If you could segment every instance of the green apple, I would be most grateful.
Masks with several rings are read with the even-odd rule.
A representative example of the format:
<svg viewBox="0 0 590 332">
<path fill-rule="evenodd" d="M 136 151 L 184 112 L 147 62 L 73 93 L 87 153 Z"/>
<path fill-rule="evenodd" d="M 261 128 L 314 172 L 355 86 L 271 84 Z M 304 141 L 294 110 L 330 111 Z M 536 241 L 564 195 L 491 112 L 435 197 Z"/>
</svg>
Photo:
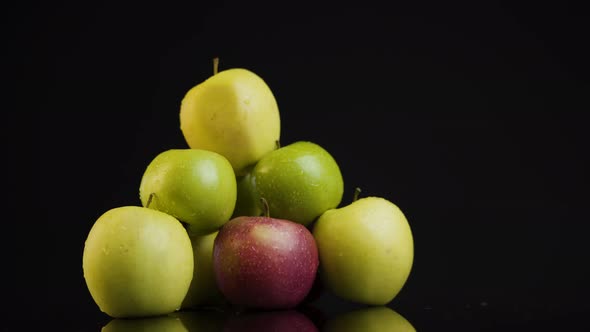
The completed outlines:
<svg viewBox="0 0 590 332">
<path fill-rule="evenodd" d="M 415 332 L 415 328 L 408 320 L 398 313 L 390 308 L 385 306 L 363 308 L 339 314 L 328 320 L 323 326 L 322 331 L 329 332 Z"/>
<path fill-rule="evenodd" d="M 101 329 L 101 332 L 160 332 L 164 331 L 169 332 L 190 332 L 191 330 L 187 328 L 180 318 L 169 316 L 160 316 L 156 317 L 153 317 L 137 319 L 122 319 L 120 318 L 112 320 Z"/>
<path fill-rule="evenodd" d="M 262 214 L 262 210 L 259 197 L 256 191 L 254 178 L 250 170 L 244 175 L 237 177 L 237 197 L 234 211 L 232 215 L 232 219 L 239 216 L 259 216 Z"/>
<path fill-rule="evenodd" d="M 254 167 L 252 172 L 255 183 L 255 187 L 259 197 L 265 198 L 269 205 L 271 217 L 293 221 L 307 226 L 325 211 L 336 207 L 340 204 L 343 193 L 343 178 L 339 166 L 331 154 L 318 144 L 307 141 L 298 141 L 272 151 L 262 158 Z"/>
<path fill-rule="evenodd" d="M 203 236 L 197 235 L 191 236 L 191 242 L 193 250 L 194 266 L 194 271 L 192 280 L 186 296 L 182 304 L 181 308 L 194 308 L 206 306 L 223 304 L 226 302 L 218 288 L 216 282 L 212 264 L 213 244 L 218 232 L 214 232 Z"/>
<path fill-rule="evenodd" d="M 189 234 L 202 235 L 214 232 L 230 219 L 235 206 L 237 191 L 236 176 L 228 160 L 220 154 L 212 151 L 196 149 L 170 149 L 159 154 L 149 163 L 142 177 L 139 192 L 142 205 L 171 215 L 188 225 Z"/>
<path fill-rule="evenodd" d="M 413 236 L 408 222 L 404 214 L 395 204 L 381 197 L 366 197 L 355 200 L 345 207 L 328 210 L 319 217 L 313 227 L 313 234 L 317 244 L 320 257 L 320 268 L 319 273 L 324 285 L 336 295 L 350 301 L 371 305 L 384 305 L 391 301 L 402 288 L 409 276 L 413 263 Z"/>
<path fill-rule="evenodd" d="M 190 239 L 183 225 L 175 218 L 162 212 L 137 206 L 123 206 L 106 211 L 94 223 L 85 242 L 83 254 L 83 273 L 89 292 L 101 311 L 115 318 L 144 317 L 171 313 L 179 308 L 189 288 L 193 276 L 194 262 Z"/>
<path fill-rule="evenodd" d="M 272 91 L 263 79 L 252 71 L 241 68 L 231 68 L 218 73 L 214 69 L 214 75 L 190 89 L 182 99 L 180 110 L 180 127 L 183 135 L 189 147 L 214 151 L 226 157 L 233 167 L 236 175 L 243 175 L 247 166 L 254 164 L 266 154 L 276 148 L 276 143 L 280 138 L 280 118 L 278 106 Z"/>
</svg>

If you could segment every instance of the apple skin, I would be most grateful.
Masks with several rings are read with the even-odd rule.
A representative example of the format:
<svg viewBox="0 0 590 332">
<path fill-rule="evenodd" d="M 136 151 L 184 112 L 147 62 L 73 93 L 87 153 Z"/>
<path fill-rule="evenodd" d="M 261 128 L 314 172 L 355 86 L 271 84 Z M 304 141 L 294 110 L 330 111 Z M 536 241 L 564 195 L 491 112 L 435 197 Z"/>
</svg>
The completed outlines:
<svg viewBox="0 0 590 332">
<path fill-rule="evenodd" d="M 250 170 L 244 175 L 237 177 L 237 197 L 234 211 L 231 218 L 242 216 L 259 216 L 262 214 L 262 210 L 259 197 L 256 190 L 254 178 Z"/>
<path fill-rule="evenodd" d="M 83 273 L 89 292 L 101 311 L 115 318 L 144 317 L 171 313 L 179 308 L 188 290 L 193 275 L 194 261 L 190 239 L 183 225 L 175 218 L 162 212 L 141 207 L 131 206 L 123 206 L 106 211 L 95 222 L 86 239 L 83 252 Z"/>
<path fill-rule="evenodd" d="M 237 192 L 235 173 L 226 158 L 219 154 L 211 151 L 194 149 L 171 149 L 159 153 L 148 165 L 142 177 L 139 190 L 141 203 L 144 207 L 168 213 L 186 224 L 190 235 L 202 235 L 211 233 L 218 230 L 223 224 L 229 220 L 235 207 Z M 150 202 L 150 200 L 151 194 L 155 195 Z"/>
<path fill-rule="evenodd" d="M 186 296 L 182 304 L 181 309 L 195 308 L 213 305 L 222 305 L 226 303 L 225 299 L 219 290 L 216 283 L 212 265 L 213 249 L 213 244 L 218 232 L 214 232 L 206 235 L 195 235 L 191 236 L 191 242 L 193 250 L 194 266 L 193 278 Z"/>
<path fill-rule="evenodd" d="M 130 319 L 117 318 L 112 320 L 101 329 L 101 332 L 159 332 L 163 331 L 174 332 L 191 332 L 179 318 L 168 316 L 158 316 L 156 317 Z"/>
<path fill-rule="evenodd" d="M 389 307 L 383 306 L 372 307 L 357 309 L 349 312 L 341 313 L 330 319 L 323 325 L 322 331 L 329 332 L 414 332 L 416 331 L 413 325 L 401 315 Z"/>
<path fill-rule="evenodd" d="M 258 217 L 243 216 L 232 219 L 223 226 L 215 239 L 213 253 L 213 266 L 218 287 L 227 300 L 234 305 L 239 307 L 265 309 L 290 309 L 299 305 L 309 292 L 314 282 L 319 264 L 317 248 L 312 234 L 305 226 L 291 221 L 262 216 Z"/>
<path fill-rule="evenodd" d="M 319 330 L 307 316 L 296 310 L 278 310 L 274 311 L 244 312 L 230 317 L 227 322 L 224 328 L 223 332 L 273 332 L 277 331 L 284 332 L 318 332 Z"/>
<path fill-rule="evenodd" d="M 182 99 L 180 110 L 180 128 L 189 147 L 214 151 L 226 157 L 233 167 L 236 175 L 242 175 L 247 167 L 254 164 L 266 154 L 276 148 L 276 143 L 280 138 L 280 115 L 276 100 L 272 92 L 264 80 L 259 76 L 251 71 L 241 68 L 232 68 L 218 73 L 190 89 Z"/>
<path fill-rule="evenodd" d="M 322 147 L 315 143 L 307 141 L 298 141 L 275 150 L 263 157 L 254 167 L 253 174 L 255 181 L 255 187 L 259 197 L 265 198 L 269 204 L 270 216 L 276 218 L 290 220 L 308 226 L 319 216 L 328 209 L 336 208 L 340 204 L 343 194 L 343 178 L 339 166 L 332 156 Z"/>
<path fill-rule="evenodd" d="M 318 218 L 313 228 L 313 234 L 317 244 L 320 257 L 319 274 L 323 284 L 337 296 L 346 300 L 371 305 L 383 305 L 388 303 L 399 293 L 409 276 L 413 263 L 413 236 L 406 217 L 396 205 L 386 199 L 378 197 L 366 197 L 357 200 L 346 206 L 336 209 L 328 210 Z"/>
</svg>

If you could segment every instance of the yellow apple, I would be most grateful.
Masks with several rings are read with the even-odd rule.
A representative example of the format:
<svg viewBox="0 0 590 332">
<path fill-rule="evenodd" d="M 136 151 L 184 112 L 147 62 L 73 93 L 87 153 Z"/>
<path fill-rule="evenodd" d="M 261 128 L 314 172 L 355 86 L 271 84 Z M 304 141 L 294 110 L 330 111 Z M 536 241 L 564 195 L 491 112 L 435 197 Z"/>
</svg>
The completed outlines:
<svg viewBox="0 0 590 332">
<path fill-rule="evenodd" d="M 324 212 L 318 219 L 313 227 L 313 234 L 317 244 L 320 258 L 320 267 L 319 274 L 323 284 L 337 296 L 350 301 L 371 305 L 385 305 L 397 295 L 406 282 L 412 268 L 414 254 L 412 233 L 406 217 L 396 205 L 387 199 L 379 197 L 365 197 L 354 201 L 346 206 Z"/>
<path fill-rule="evenodd" d="M 269 87 L 263 79 L 252 71 L 241 68 L 232 68 L 218 72 L 214 71 L 214 75 L 190 89 L 182 99 L 180 109 L 180 127 L 187 144 L 192 148 L 209 150 L 219 153 L 228 159 L 233 167 L 237 176 L 244 175 L 246 167 L 254 164 L 269 152 L 275 149 L 280 138 L 280 119 L 278 106 L 274 95 Z"/>
<path fill-rule="evenodd" d="M 95 221 L 86 239 L 83 254 L 83 273 L 89 292 L 101 311 L 115 318 L 147 317 L 167 314 L 179 309 L 189 287 L 193 274 L 194 262 L 191 242 L 186 230 L 176 218 L 159 211 L 142 207 L 124 206 L 108 210 Z"/>
</svg>

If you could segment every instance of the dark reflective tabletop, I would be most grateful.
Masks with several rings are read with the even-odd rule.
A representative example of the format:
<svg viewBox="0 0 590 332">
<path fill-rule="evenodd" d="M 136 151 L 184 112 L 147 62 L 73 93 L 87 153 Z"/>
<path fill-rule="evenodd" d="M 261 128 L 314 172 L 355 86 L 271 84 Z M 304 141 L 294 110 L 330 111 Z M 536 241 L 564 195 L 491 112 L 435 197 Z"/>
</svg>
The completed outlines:
<svg viewBox="0 0 590 332">
<path fill-rule="evenodd" d="M 586 324 L 586 318 L 589 308 L 584 304 L 568 307 L 562 303 L 502 302 L 500 298 L 478 301 L 462 302 L 457 299 L 434 300 L 420 305 L 405 298 L 396 299 L 386 306 L 367 306 L 343 301 L 322 290 L 318 297 L 291 310 L 264 311 L 239 309 L 231 306 L 204 307 L 196 309 L 178 311 L 164 316 L 123 319 L 110 317 L 100 311 L 94 303 L 74 308 L 68 313 L 58 313 L 50 308 L 43 312 L 31 312 L 15 320 L 8 319 L 5 327 L 15 328 L 24 324 L 31 328 L 86 332 L 107 331 L 286 331 L 423 331 L 559 331 L 568 329 L 572 331 L 581 331 Z"/>
</svg>

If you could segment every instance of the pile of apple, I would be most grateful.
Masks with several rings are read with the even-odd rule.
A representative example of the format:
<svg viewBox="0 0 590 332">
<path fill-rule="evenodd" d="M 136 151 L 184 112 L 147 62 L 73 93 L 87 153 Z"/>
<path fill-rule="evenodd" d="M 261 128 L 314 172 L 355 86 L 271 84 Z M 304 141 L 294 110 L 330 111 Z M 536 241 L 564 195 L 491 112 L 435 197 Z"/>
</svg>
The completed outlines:
<svg viewBox="0 0 590 332">
<path fill-rule="evenodd" d="M 360 198 L 356 189 L 352 203 L 340 207 L 345 186 L 339 165 L 328 151 L 313 141 L 298 141 L 282 146 L 280 142 L 280 116 L 276 100 L 268 85 L 256 74 L 246 69 L 234 68 L 217 72 L 218 63 L 214 60 L 214 75 L 189 90 L 180 104 L 180 128 L 189 147 L 161 151 L 146 167 L 138 187 L 141 206 L 121 206 L 106 211 L 95 221 L 86 239 L 83 255 L 83 273 L 89 292 L 101 311 L 115 318 L 145 317 L 168 314 L 182 309 L 228 304 L 235 307 L 266 310 L 295 308 L 304 301 L 315 283 L 319 282 L 334 294 L 346 300 L 369 305 L 386 305 L 398 294 L 409 276 L 413 261 L 413 238 L 407 219 L 397 206 L 385 198 L 369 196 Z"/>
</svg>

